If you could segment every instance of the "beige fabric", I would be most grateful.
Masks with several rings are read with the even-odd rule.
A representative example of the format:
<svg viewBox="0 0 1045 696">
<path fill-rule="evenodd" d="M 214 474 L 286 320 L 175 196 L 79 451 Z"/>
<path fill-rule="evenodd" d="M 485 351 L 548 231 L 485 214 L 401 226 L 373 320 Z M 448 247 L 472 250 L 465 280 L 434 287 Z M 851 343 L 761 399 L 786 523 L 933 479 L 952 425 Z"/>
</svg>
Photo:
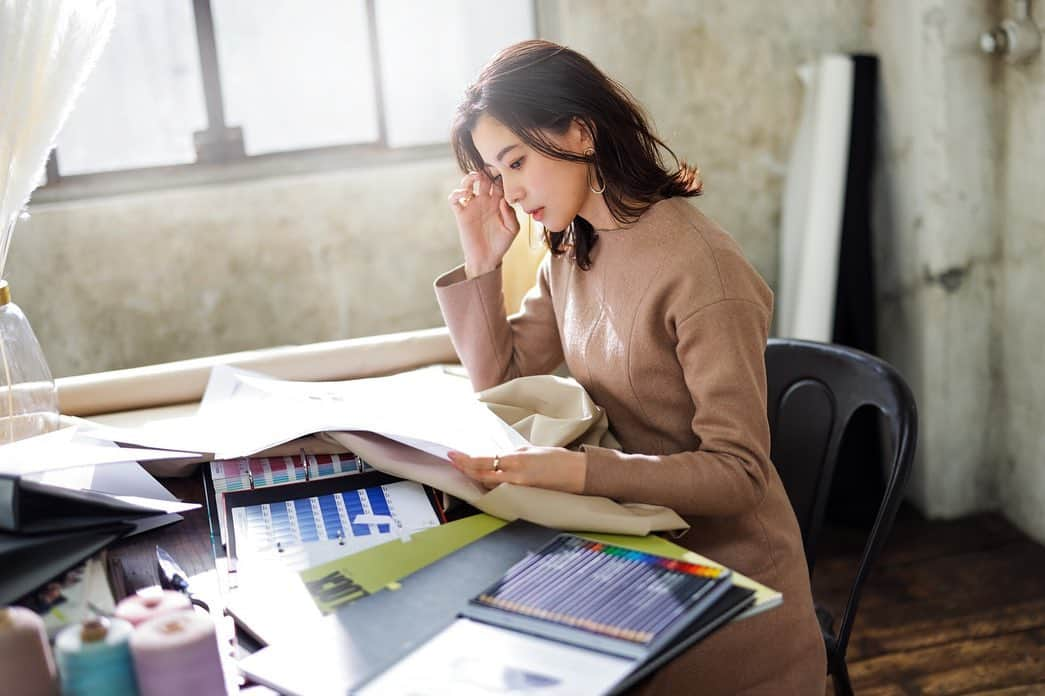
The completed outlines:
<svg viewBox="0 0 1045 696">
<path fill-rule="evenodd" d="M 504 484 L 491 491 L 486 490 L 440 458 L 372 433 L 352 432 L 333 432 L 324 434 L 355 453 L 376 469 L 399 477 L 421 482 L 461 499 L 486 513 L 508 520 L 523 519 L 546 526 L 566 530 L 642 535 L 655 531 L 677 530 L 689 526 L 669 508 L 640 504 L 621 504 L 604 497 L 589 496 Z"/>
<path fill-rule="evenodd" d="M 478 398 L 503 420 L 510 425 L 533 445 L 566 447 L 576 449 L 584 444 L 620 450 L 620 445 L 610 431 L 605 410 L 596 405 L 581 385 L 571 378 L 563 378 L 552 375 L 536 375 L 517 378 L 478 393 Z"/>
</svg>

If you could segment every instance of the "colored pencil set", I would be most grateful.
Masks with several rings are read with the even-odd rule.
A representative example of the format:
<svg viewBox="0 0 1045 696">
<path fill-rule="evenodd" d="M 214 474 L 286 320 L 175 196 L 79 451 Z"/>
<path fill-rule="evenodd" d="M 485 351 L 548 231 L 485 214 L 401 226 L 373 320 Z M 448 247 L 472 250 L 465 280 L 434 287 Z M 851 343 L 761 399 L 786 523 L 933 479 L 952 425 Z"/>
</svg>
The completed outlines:
<svg viewBox="0 0 1045 696">
<path fill-rule="evenodd" d="M 560 535 L 547 545 L 509 570 L 501 580 L 474 599 L 472 603 L 642 645 L 648 645 L 666 628 L 683 618 L 689 620 L 703 597 L 712 601 L 712 589 L 729 583 L 729 569 L 685 562 L 566 535 Z"/>
</svg>

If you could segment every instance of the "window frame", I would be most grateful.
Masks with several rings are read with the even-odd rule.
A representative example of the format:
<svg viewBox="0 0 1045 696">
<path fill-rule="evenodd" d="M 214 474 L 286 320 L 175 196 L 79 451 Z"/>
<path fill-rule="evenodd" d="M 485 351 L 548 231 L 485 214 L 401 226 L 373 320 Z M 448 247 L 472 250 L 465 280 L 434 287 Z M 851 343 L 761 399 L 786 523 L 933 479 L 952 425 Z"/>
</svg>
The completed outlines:
<svg viewBox="0 0 1045 696">
<path fill-rule="evenodd" d="M 290 150 L 256 155 L 245 154 L 241 129 L 226 122 L 212 11 L 211 0 L 191 0 L 192 4 L 207 117 L 207 128 L 193 133 L 197 161 L 190 163 L 136 168 L 68 175 L 59 172 L 60 152 L 53 148 L 46 165 L 46 182 L 34 194 L 33 203 L 47 203 L 131 193 L 377 166 L 450 157 L 448 142 L 390 148 L 387 139 L 387 123 L 376 9 L 376 0 L 365 0 L 378 127 L 378 139 L 365 143 Z M 541 0 L 530 0 L 533 10 L 532 35 L 539 36 Z"/>
</svg>

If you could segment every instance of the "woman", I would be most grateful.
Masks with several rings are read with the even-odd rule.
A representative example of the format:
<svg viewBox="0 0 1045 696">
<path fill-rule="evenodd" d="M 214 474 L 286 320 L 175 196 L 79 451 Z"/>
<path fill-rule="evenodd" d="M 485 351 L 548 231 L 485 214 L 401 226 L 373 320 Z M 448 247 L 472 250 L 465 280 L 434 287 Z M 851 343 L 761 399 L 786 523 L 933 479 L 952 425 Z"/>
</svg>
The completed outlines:
<svg viewBox="0 0 1045 696">
<path fill-rule="evenodd" d="M 783 592 L 783 606 L 723 628 L 663 668 L 639 690 L 652 694 L 824 694 L 825 651 L 814 614 L 798 525 L 769 455 L 764 356 L 773 294 L 726 233 L 683 198 L 700 194 L 699 172 L 683 162 L 668 170 L 658 152 L 670 150 L 649 131 L 644 114 L 624 90 L 578 53 L 546 41 L 527 41 L 505 49 L 484 69 L 458 109 L 451 140 L 465 177 L 449 197 L 464 254 L 464 265 L 437 279 L 436 292 L 455 346 L 477 391 L 519 376 L 550 372 L 565 361 L 571 373 L 606 411 L 623 452 L 588 446 L 580 452 L 538 446 L 490 458 L 451 453 L 454 466 L 489 488 L 505 482 L 668 506 L 692 524 L 682 544 Z M 518 314 L 505 316 L 499 263 L 520 229 L 511 206 L 520 206 L 545 227 L 544 240 L 550 250 Z"/>
</svg>

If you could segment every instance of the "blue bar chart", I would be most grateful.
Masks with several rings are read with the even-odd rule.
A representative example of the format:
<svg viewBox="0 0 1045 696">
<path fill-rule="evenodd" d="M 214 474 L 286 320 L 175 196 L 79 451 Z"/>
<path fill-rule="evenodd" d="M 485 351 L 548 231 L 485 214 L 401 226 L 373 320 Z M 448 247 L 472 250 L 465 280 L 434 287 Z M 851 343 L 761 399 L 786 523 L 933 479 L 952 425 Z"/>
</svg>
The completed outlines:
<svg viewBox="0 0 1045 696">
<path fill-rule="evenodd" d="M 233 508 L 232 513 L 236 557 L 241 558 L 252 556 L 284 557 L 290 566 L 308 566 L 327 561 L 418 530 L 439 525 L 439 520 L 422 486 L 409 480 L 390 484 L 317 496 L 291 499 L 284 501 Z"/>
</svg>

